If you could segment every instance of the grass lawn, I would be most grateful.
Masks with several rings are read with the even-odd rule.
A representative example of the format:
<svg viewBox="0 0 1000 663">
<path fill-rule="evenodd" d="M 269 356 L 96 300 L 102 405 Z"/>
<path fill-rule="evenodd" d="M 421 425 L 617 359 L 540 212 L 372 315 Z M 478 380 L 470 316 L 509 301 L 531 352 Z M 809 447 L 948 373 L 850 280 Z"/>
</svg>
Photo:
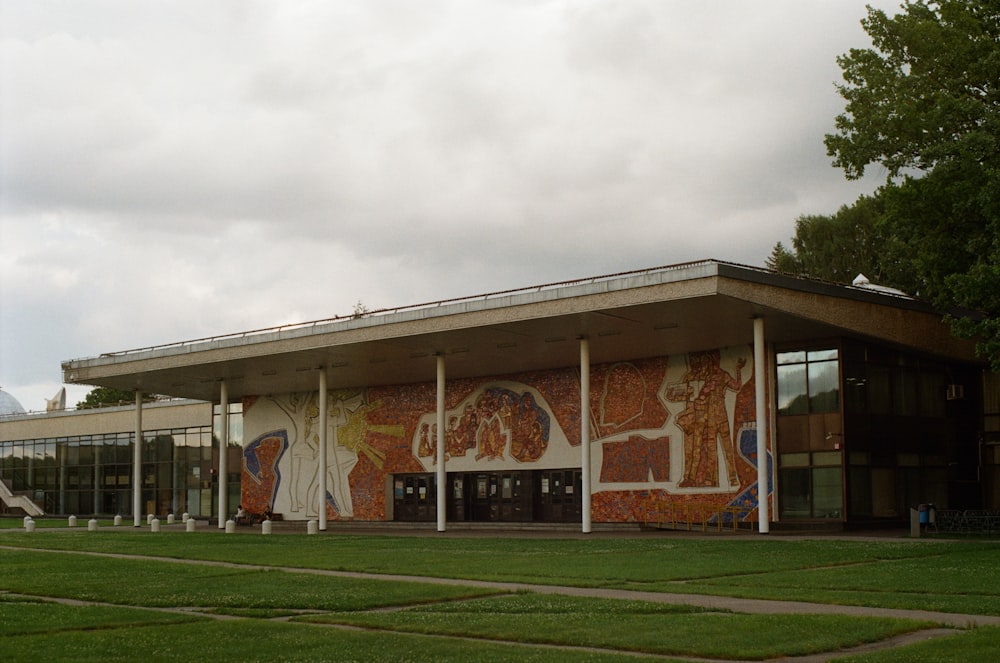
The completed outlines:
<svg viewBox="0 0 1000 663">
<path fill-rule="evenodd" d="M 775 598 L 1000 615 L 1000 570 L 994 562 L 1000 549 L 992 542 L 885 541 L 677 538 L 668 536 L 579 539 L 366 536 L 343 534 L 269 536 L 175 531 L 153 534 L 146 528 L 109 528 L 96 532 L 56 528 L 28 534 L 15 528 L 0 532 L 0 546 L 139 555 L 141 560 L 0 548 L 0 648 L 6 660 L 134 660 L 141 645 L 143 660 L 177 660 L 193 656 L 227 660 L 533 660 L 620 660 L 614 650 L 749 660 L 835 650 L 927 627 L 916 621 L 835 616 L 722 613 L 656 603 L 521 593 L 510 594 L 464 586 L 335 577 L 281 570 L 285 568 L 333 570 Z M 1000 628 L 978 628 L 948 638 L 848 660 L 987 660 L 1000 652 Z M 175 563 L 150 557 L 246 563 L 274 567 L 266 570 Z M 110 605 L 74 606 L 14 601 L 18 596 L 76 599 Z M 126 607 L 189 608 L 187 615 Z M 209 615 L 238 615 L 220 622 Z M 552 645 L 545 649 L 513 642 Z"/>
<path fill-rule="evenodd" d="M 663 654 L 752 660 L 823 652 L 880 640 L 927 625 L 905 620 L 816 615 L 759 615 L 693 610 L 689 608 L 644 602 L 529 594 L 518 594 L 456 603 L 438 604 L 387 613 L 331 613 L 300 618 L 312 622 L 350 624 L 396 631 L 474 636 L 488 639 L 566 644 Z M 747 634 L 767 634 L 760 637 Z"/>
</svg>

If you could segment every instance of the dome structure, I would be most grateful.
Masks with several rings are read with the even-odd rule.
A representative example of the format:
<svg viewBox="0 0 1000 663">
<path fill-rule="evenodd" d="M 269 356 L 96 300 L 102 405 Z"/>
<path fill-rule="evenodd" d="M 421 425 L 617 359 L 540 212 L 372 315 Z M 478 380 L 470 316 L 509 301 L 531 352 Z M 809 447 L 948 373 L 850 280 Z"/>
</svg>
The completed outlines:
<svg viewBox="0 0 1000 663">
<path fill-rule="evenodd" d="M 25 414 L 26 411 L 16 398 L 10 394 L 0 389 L 0 416 L 8 415 Z"/>
</svg>

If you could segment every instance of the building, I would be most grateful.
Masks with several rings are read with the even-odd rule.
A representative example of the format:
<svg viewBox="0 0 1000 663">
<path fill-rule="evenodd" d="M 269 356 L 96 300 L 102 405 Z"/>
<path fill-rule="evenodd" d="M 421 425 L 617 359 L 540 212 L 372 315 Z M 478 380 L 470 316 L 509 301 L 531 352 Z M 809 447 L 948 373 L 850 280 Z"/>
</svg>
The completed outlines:
<svg viewBox="0 0 1000 663">
<path fill-rule="evenodd" d="M 592 522 L 639 522 L 666 518 L 750 521 L 766 532 L 772 522 L 882 523 L 906 519 L 909 507 L 930 501 L 942 508 L 1000 508 L 1000 381 L 974 356 L 972 344 L 952 337 L 939 314 L 917 299 L 860 281 L 854 286 L 834 285 L 717 261 L 702 261 L 362 314 L 64 362 L 64 381 L 198 400 L 182 406 L 137 404 L 120 413 L 136 420 L 114 424 L 116 440 L 142 435 L 144 451 L 138 462 L 117 456 L 113 491 L 104 469 L 60 479 L 73 454 L 51 453 L 56 510 L 71 510 L 58 491 L 78 489 L 80 510 L 134 513 L 197 508 L 222 520 L 237 499 L 252 512 L 271 510 L 289 519 L 376 521 L 477 521 L 577 522 L 588 532 Z M 9 480 L 8 466 L 23 467 L 26 443 L 45 447 L 52 436 L 29 433 L 35 418 L 0 423 L 0 479 Z M 160 409 L 192 407 L 188 423 L 152 421 Z M 77 436 L 104 434 L 66 414 Z"/>
</svg>

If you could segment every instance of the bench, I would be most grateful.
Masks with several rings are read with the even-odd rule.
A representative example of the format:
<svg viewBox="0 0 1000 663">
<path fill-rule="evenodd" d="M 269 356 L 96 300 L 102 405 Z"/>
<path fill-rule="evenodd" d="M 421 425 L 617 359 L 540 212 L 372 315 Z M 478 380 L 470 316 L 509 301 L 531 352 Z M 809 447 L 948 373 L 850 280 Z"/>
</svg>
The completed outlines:
<svg viewBox="0 0 1000 663">
<path fill-rule="evenodd" d="M 250 526 L 265 520 L 264 514 L 260 513 L 247 513 L 246 515 L 235 518 L 235 523 L 238 525 L 243 525 Z M 272 521 L 283 521 L 283 513 L 271 513 L 269 519 Z"/>
</svg>

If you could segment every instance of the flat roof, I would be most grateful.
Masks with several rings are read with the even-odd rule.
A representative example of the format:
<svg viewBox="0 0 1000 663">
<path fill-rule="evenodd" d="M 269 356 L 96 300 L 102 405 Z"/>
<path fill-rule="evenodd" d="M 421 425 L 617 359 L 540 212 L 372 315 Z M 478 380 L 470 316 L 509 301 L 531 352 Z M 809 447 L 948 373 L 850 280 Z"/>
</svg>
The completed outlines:
<svg viewBox="0 0 1000 663">
<path fill-rule="evenodd" d="M 832 284 L 715 260 L 707 260 L 558 282 L 301 323 L 109 353 L 63 362 L 64 381 L 73 384 L 90 384 L 187 398 L 218 400 L 219 382 L 226 379 L 230 397 L 315 390 L 320 368 L 326 369 L 330 388 L 434 381 L 437 356 L 445 356 L 448 378 L 496 375 L 579 365 L 579 338 L 588 337 L 593 364 L 731 346 L 752 341 L 752 318 L 764 317 L 768 342 L 787 343 L 847 335 L 868 337 L 953 359 L 975 361 L 972 344 L 953 338 L 937 312 L 920 300 L 870 288 Z"/>
</svg>

